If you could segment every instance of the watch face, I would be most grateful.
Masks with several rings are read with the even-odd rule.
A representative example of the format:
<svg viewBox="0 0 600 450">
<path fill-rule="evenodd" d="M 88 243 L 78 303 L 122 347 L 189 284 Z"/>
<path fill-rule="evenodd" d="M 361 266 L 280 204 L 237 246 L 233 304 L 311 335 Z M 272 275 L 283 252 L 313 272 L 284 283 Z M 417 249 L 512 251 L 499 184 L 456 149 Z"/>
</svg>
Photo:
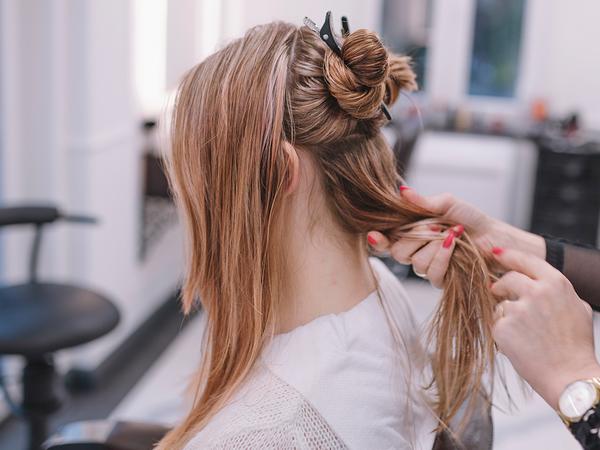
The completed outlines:
<svg viewBox="0 0 600 450">
<path fill-rule="evenodd" d="M 593 384 L 585 381 L 577 381 L 567 386 L 559 400 L 559 410 L 567 419 L 575 421 L 579 420 L 584 414 L 588 410 L 596 403 L 597 396 L 596 389 Z"/>
</svg>

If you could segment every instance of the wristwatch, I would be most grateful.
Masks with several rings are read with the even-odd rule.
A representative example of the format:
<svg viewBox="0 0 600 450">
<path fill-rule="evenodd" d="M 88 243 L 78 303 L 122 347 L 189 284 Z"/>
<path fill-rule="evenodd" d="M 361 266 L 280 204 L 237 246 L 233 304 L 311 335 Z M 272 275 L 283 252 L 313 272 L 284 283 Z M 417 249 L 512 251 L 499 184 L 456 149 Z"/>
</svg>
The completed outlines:
<svg viewBox="0 0 600 450">
<path fill-rule="evenodd" d="M 576 381 L 568 385 L 564 390 L 559 398 L 558 413 L 561 418 L 584 449 L 600 449 L 600 378 L 593 378 L 589 379 Z"/>
</svg>

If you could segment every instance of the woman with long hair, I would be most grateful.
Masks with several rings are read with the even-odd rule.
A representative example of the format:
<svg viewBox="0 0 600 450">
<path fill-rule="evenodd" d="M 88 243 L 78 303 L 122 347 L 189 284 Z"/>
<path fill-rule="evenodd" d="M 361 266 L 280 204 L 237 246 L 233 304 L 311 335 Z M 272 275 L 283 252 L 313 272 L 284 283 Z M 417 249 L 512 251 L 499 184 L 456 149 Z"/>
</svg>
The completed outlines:
<svg viewBox="0 0 600 450">
<path fill-rule="evenodd" d="M 387 106 L 394 104 L 401 90 L 412 91 L 417 85 L 407 57 L 390 54 L 374 33 L 361 29 L 335 39 L 315 27 L 272 23 L 256 27 L 194 67 L 181 82 L 172 118 L 172 151 L 167 161 L 172 185 L 187 227 L 189 262 L 182 294 L 185 313 L 201 304 L 206 324 L 201 365 L 193 386 L 194 402 L 188 414 L 158 445 L 159 449 L 336 448 L 431 448 L 435 432 L 451 423 L 461 407 L 472 410 L 474 394 L 482 390 L 482 377 L 493 364 L 493 343 L 490 332 L 494 302 L 487 288 L 491 278 L 488 263 L 459 226 L 442 221 L 428 211 L 403 201 L 398 191 L 402 181 L 395 169 L 394 156 L 379 130 L 388 120 Z M 382 262 L 370 257 L 365 234 L 375 229 L 391 239 L 439 239 L 438 249 L 456 247 L 445 279 L 443 297 L 432 323 L 428 349 L 416 328 L 403 287 Z"/>
</svg>

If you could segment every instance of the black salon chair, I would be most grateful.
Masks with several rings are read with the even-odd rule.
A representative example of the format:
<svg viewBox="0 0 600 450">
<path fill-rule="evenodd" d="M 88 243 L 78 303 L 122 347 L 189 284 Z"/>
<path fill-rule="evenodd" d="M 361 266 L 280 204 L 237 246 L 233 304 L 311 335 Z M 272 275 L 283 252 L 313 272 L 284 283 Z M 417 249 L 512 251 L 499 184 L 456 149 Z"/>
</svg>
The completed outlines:
<svg viewBox="0 0 600 450">
<path fill-rule="evenodd" d="M 82 223 L 95 223 L 92 218 L 62 214 L 57 208 L 49 206 L 28 206 L 24 207 L 0 207 L 0 227 L 23 225 L 33 226 L 35 232 L 29 260 L 29 278 L 26 283 L 0 287 L 0 355 L 18 355 L 26 359 L 22 377 L 22 401 L 18 406 L 9 398 L 6 388 L 2 386 L 5 395 L 15 411 L 27 422 L 29 438 L 28 449 L 39 450 L 47 437 L 47 426 L 50 415 L 58 409 L 61 403 L 57 387 L 58 378 L 52 356 L 57 351 L 89 342 L 106 334 L 119 323 L 119 313 L 113 303 L 100 294 L 77 286 L 38 281 L 37 270 L 43 227 L 58 221 Z"/>
</svg>

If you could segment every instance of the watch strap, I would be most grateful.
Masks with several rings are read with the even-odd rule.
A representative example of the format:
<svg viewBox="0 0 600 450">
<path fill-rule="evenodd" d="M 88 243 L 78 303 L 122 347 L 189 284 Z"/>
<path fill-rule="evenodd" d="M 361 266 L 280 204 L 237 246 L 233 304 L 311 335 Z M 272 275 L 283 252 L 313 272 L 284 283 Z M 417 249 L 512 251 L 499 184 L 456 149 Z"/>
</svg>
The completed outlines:
<svg viewBox="0 0 600 450">
<path fill-rule="evenodd" d="M 597 404 L 588 410 L 579 421 L 571 423 L 568 426 L 571 432 L 584 449 L 589 450 L 600 450 L 600 412 Z"/>
</svg>

